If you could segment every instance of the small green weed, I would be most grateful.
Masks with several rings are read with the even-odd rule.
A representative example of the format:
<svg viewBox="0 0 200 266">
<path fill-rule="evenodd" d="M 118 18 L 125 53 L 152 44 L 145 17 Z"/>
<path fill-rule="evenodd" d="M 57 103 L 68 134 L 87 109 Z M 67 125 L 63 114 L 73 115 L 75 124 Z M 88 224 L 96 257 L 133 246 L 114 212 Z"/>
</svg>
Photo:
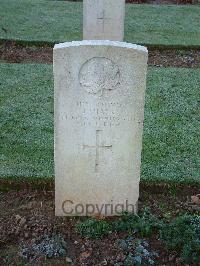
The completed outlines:
<svg viewBox="0 0 200 266">
<path fill-rule="evenodd" d="M 77 232 L 83 237 L 86 237 L 94 239 L 98 239 L 109 233 L 112 229 L 111 230 L 111 225 L 107 222 L 102 220 L 98 220 L 90 218 L 91 219 L 88 219 L 83 222 L 77 224 L 76 227 Z"/>
<path fill-rule="evenodd" d="M 143 212 L 140 216 L 132 214 L 128 214 L 126 213 L 117 221 L 113 222 L 113 230 L 118 231 L 130 231 L 138 232 L 142 237 L 149 236 L 150 236 L 155 228 L 160 229 L 162 226 L 162 222 L 150 212 L 148 208 L 145 208 Z"/>
<path fill-rule="evenodd" d="M 200 261 L 200 216 L 184 215 L 177 218 L 169 224 L 165 224 L 161 230 L 160 233 L 161 233 L 161 237 L 164 241 L 169 249 L 174 250 L 174 249 L 179 250 L 180 250 L 182 260 L 187 263 L 191 262 L 195 263 Z"/>
<path fill-rule="evenodd" d="M 119 219 L 115 221 L 110 223 L 106 221 L 98 220 L 91 218 L 88 219 L 83 222 L 78 223 L 76 227 L 77 232 L 83 237 L 93 238 L 100 238 L 105 235 L 106 235 L 111 232 L 114 231 L 120 232 L 127 231 L 131 234 L 134 233 L 139 233 L 141 237 L 150 236 L 154 229 L 160 229 L 162 226 L 162 221 L 161 221 L 156 217 L 152 214 L 150 212 L 148 208 L 145 208 L 143 212 L 140 216 L 134 214 L 124 213 L 123 214 Z"/>
<path fill-rule="evenodd" d="M 180 187 L 179 189 L 176 184 L 174 184 L 170 186 L 169 191 L 169 195 L 172 197 L 176 197 L 179 191 L 180 191 Z"/>
</svg>

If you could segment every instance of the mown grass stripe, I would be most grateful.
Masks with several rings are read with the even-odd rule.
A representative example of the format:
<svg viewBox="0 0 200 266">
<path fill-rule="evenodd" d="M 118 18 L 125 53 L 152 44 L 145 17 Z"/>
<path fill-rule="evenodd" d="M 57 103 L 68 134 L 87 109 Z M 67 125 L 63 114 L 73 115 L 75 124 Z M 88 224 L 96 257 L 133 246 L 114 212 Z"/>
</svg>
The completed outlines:
<svg viewBox="0 0 200 266">
<path fill-rule="evenodd" d="M 0 40 L 15 40 L 16 42 L 38 44 L 46 43 L 51 44 L 61 42 L 76 40 L 82 40 L 82 3 L 68 2 L 64 1 L 24 0 L 1 0 L 0 7 L 0 15 L 1 19 L 0 26 Z M 200 7 L 191 5 L 187 6 L 175 5 L 136 5 L 126 4 L 125 36 L 125 40 L 129 42 L 143 44 L 149 46 L 164 47 L 169 46 L 174 48 L 191 47 L 197 48 L 200 47 L 200 21 L 199 19 Z"/>
<path fill-rule="evenodd" d="M 200 183 L 199 171 L 200 159 L 198 135 L 200 130 L 199 116 L 199 107 L 198 100 L 200 96 L 199 86 L 200 80 L 200 69 L 166 68 L 161 68 L 149 67 L 147 84 L 144 129 L 144 135 L 142 159 L 142 171 L 141 176 L 143 181 L 173 182 L 190 184 L 195 183 Z M 27 64 L 0 64 L 1 104 L 1 151 L 0 178 L 11 179 L 44 179 L 53 178 L 54 174 L 53 163 L 53 78 L 51 65 Z"/>
</svg>

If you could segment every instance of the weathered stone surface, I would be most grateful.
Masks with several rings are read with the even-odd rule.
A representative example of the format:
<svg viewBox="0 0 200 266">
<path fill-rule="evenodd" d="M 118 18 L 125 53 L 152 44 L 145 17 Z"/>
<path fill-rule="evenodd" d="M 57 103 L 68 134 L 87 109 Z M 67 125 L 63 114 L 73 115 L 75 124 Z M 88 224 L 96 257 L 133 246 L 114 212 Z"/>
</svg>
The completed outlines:
<svg viewBox="0 0 200 266">
<path fill-rule="evenodd" d="M 125 7 L 125 0 L 84 0 L 83 3 L 83 40 L 108 40 L 123 41 L 124 35 L 124 29 Z"/>
<path fill-rule="evenodd" d="M 56 215 L 92 215 L 96 214 L 107 215 L 116 215 L 127 208 L 127 204 L 131 204 L 136 207 L 139 194 L 140 166 L 141 156 L 145 85 L 146 81 L 147 51 L 145 47 L 120 42 L 108 41 L 83 41 L 60 44 L 56 45 L 54 49 L 55 106 L 55 165 L 56 187 Z M 132 206 L 127 209 L 133 211 Z"/>
</svg>

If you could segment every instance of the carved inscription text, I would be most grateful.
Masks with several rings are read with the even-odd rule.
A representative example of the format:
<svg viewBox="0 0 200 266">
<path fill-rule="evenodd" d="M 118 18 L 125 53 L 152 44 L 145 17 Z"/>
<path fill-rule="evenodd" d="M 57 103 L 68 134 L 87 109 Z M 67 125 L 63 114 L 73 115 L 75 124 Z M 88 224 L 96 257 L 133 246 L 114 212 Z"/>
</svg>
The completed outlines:
<svg viewBox="0 0 200 266">
<path fill-rule="evenodd" d="M 102 128 L 107 127 L 111 128 L 112 127 L 116 127 L 120 126 L 123 122 L 129 122 L 131 123 L 134 119 L 133 115 L 130 114 L 126 112 L 126 108 L 121 103 L 117 102 L 100 102 L 95 105 L 95 106 L 90 104 L 89 102 L 83 102 L 77 102 L 74 106 L 74 114 L 65 114 L 64 118 L 65 120 L 69 120 L 75 123 L 79 126 L 91 126 L 95 128 Z"/>
</svg>

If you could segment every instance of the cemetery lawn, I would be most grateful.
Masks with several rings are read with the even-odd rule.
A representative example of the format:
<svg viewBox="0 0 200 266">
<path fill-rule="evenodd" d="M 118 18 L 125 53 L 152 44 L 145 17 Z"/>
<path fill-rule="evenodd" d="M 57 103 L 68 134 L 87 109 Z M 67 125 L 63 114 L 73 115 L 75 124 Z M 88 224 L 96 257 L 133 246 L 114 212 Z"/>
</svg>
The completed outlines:
<svg viewBox="0 0 200 266">
<path fill-rule="evenodd" d="M 199 171 L 200 159 L 200 154 L 198 151 L 198 136 L 200 128 L 198 120 L 199 109 L 198 100 L 200 96 L 199 86 L 200 80 L 200 69 L 168 68 L 163 68 L 149 67 L 147 83 L 144 129 L 144 135 L 142 159 L 142 170 L 141 177 L 143 181 L 151 181 L 179 183 L 200 183 Z M 39 64 L 0 64 L 1 104 L 1 151 L 0 178 L 7 180 L 12 179 L 19 180 L 24 179 L 28 181 L 33 180 L 53 179 L 54 174 L 53 167 L 53 85 L 52 66 Z"/>
<path fill-rule="evenodd" d="M 82 4 L 63 1 L 21 0 L 1 0 L 0 16 L 1 20 L 0 27 L 0 40 L 15 40 L 22 43 L 27 42 L 37 43 L 42 42 L 52 43 L 76 40 L 82 40 Z M 136 5 L 126 4 L 126 10 L 125 33 L 125 40 L 129 42 L 157 46 L 193 47 L 200 47 L 200 24 L 199 15 L 200 9 L 197 5 L 193 6 L 157 5 Z"/>
</svg>

